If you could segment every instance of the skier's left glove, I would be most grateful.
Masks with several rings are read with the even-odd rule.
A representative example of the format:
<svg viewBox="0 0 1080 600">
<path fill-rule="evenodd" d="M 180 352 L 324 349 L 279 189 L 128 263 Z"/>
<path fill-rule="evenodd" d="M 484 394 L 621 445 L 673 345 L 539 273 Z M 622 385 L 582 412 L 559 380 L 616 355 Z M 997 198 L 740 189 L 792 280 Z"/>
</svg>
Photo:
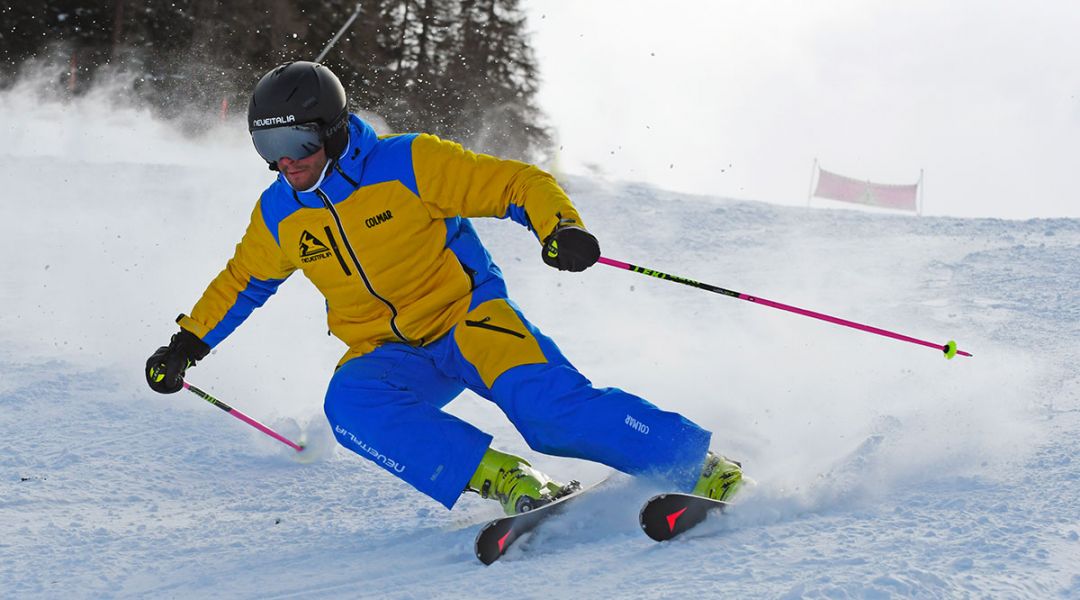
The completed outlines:
<svg viewBox="0 0 1080 600">
<path fill-rule="evenodd" d="M 210 347 L 197 336 L 182 329 L 177 333 L 173 335 L 169 345 L 161 347 L 147 360 L 145 372 L 148 384 L 156 392 L 166 394 L 174 393 L 182 389 L 184 376 L 187 368 L 193 366 L 210 352 Z"/>
<path fill-rule="evenodd" d="M 545 263 L 560 270 L 576 272 L 582 271 L 596 263 L 600 256 L 600 249 L 597 239 L 583 228 L 571 225 L 557 227 L 553 233 L 545 240 L 542 251 L 542 257 Z"/>
</svg>

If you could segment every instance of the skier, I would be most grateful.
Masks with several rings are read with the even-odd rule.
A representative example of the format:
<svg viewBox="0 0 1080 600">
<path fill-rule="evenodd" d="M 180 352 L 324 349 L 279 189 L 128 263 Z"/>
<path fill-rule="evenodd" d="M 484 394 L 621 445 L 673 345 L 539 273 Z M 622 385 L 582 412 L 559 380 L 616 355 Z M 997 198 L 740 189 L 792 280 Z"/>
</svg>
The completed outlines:
<svg viewBox="0 0 1080 600">
<path fill-rule="evenodd" d="M 457 144 L 426 134 L 378 136 L 368 124 L 346 110 L 346 92 L 337 77 L 324 65 L 300 60 L 273 68 L 256 85 L 248 109 L 248 127 L 257 152 L 278 175 L 257 201 L 246 232 L 223 271 L 212 281 L 190 314 L 177 317 L 180 330 L 146 362 L 149 387 L 163 394 L 181 390 L 185 371 L 207 355 L 300 268 L 326 298 L 329 329 L 348 346 L 329 384 L 323 408 L 339 443 L 384 468 L 450 509 L 465 490 L 498 500 L 508 515 L 541 506 L 569 492 L 520 457 L 491 448 L 492 436 L 441 409 L 466 388 L 497 404 L 535 452 L 598 461 L 625 473 L 658 477 L 700 495 L 726 500 L 738 490 L 742 476 L 739 465 L 708 450 L 711 434 L 679 414 L 664 411 L 641 398 L 615 388 L 595 389 L 509 299 L 505 282 L 468 219 L 474 217 L 509 218 L 529 229 L 541 243 L 542 261 L 558 270 L 582 271 L 599 260 L 599 244 L 554 178 L 535 166 L 467 151 Z"/>
</svg>

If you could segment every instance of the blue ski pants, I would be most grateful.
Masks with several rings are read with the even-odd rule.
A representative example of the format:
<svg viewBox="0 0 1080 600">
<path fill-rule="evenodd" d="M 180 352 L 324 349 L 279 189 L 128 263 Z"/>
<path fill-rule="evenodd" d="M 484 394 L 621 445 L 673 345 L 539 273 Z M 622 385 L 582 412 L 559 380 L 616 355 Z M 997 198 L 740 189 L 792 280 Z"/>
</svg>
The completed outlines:
<svg viewBox="0 0 1080 600">
<path fill-rule="evenodd" d="M 596 388 L 569 363 L 553 341 L 528 322 L 513 302 L 499 297 L 476 306 L 449 334 L 421 348 L 392 342 L 342 364 L 329 383 L 324 409 L 338 441 L 349 450 L 369 459 L 450 509 L 468 485 L 493 437 L 473 425 L 441 409 L 467 388 L 498 405 L 533 450 L 541 453 L 596 461 L 628 474 L 663 478 L 681 489 L 690 489 L 697 479 L 712 434 L 677 413 L 662 410 L 643 399 L 616 388 Z"/>
</svg>

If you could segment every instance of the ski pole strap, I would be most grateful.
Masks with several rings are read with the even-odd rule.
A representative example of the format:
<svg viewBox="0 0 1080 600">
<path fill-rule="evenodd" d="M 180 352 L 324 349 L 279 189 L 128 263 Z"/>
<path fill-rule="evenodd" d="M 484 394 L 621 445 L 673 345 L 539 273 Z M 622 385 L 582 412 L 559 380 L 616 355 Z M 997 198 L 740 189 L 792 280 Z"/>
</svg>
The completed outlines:
<svg viewBox="0 0 1080 600">
<path fill-rule="evenodd" d="M 947 360 L 958 355 L 972 358 L 972 354 L 958 349 L 955 340 L 942 345 L 912 337 L 891 331 L 801 308 L 700 282 L 683 277 L 672 275 L 655 270 L 608 258 L 601 256 L 598 262 L 614 267 L 678 283 L 761 305 L 821 320 L 827 322 L 894 339 L 936 349 L 942 352 Z"/>
<path fill-rule="evenodd" d="M 284 437 L 261 423 L 238 410 L 219 400 L 208 393 L 195 386 L 184 381 L 183 387 L 196 395 L 229 414 L 271 437 L 285 444 L 299 452 L 303 451 L 304 447 Z"/>
</svg>

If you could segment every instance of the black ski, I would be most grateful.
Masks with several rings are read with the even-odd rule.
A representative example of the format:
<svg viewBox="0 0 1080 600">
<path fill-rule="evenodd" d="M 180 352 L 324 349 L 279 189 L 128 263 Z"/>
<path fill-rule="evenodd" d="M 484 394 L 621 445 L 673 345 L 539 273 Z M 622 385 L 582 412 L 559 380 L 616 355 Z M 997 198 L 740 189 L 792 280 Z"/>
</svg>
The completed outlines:
<svg viewBox="0 0 1080 600">
<path fill-rule="evenodd" d="M 475 554 L 483 564 L 489 565 L 498 560 L 519 537 L 535 528 L 546 519 L 561 512 L 567 503 L 594 489 L 603 483 L 603 481 L 583 489 L 578 482 L 572 481 L 567 487 L 575 486 L 567 494 L 548 504 L 524 513 L 503 517 L 490 521 L 483 526 L 476 537 L 475 546 Z"/>
<path fill-rule="evenodd" d="M 682 493 L 668 493 L 655 496 L 648 500 L 641 509 L 639 518 L 641 527 L 648 536 L 657 541 L 669 540 L 701 523 L 713 511 L 723 511 L 730 505 L 726 502 L 707 498 L 695 495 Z"/>
</svg>

